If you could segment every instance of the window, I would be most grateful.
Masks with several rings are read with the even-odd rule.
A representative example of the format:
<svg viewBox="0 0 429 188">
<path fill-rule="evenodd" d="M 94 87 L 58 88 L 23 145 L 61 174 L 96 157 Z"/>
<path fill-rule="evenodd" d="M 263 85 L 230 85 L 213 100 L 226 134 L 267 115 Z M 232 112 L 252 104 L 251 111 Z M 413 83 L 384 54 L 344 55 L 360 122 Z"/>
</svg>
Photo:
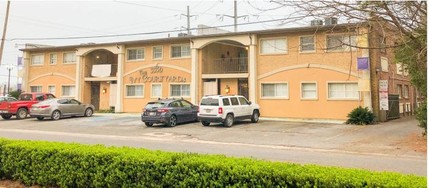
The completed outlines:
<svg viewBox="0 0 429 188">
<path fill-rule="evenodd" d="M 32 55 L 31 58 L 31 64 L 34 65 L 43 65 L 44 63 L 44 55 Z"/>
<path fill-rule="evenodd" d="M 402 75 L 403 73 L 403 67 L 401 63 L 397 63 L 396 66 L 396 73 Z"/>
<path fill-rule="evenodd" d="M 75 86 L 62 86 L 62 91 L 61 95 L 64 97 L 73 97 L 75 94 Z"/>
<path fill-rule="evenodd" d="M 287 53 L 287 43 L 286 38 L 280 38 L 276 39 L 262 39 L 261 42 L 261 54 L 276 54 Z"/>
<path fill-rule="evenodd" d="M 235 97 L 231 97 L 230 100 L 231 100 L 231 104 L 234 105 L 239 105 L 238 99 Z"/>
<path fill-rule="evenodd" d="M 315 83 L 301 83 L 301 99 L 317 99 L 317 84 Z"/>
<path fill-rule="evenodd" d="M 358 84 L 356 83 L 328 83 L 328 98 L 331 99 L 359 99 Z"/>
<path fill-rule="evenodd" d="M 300 39 L 300 51 L 303 52 L 314 52 L 315 50 L 315 45 L 314 36 L 301 36 Z"/>
<path fill-rule="evenodd" d="M 357 38 L 356 36 L 344 35 L 328 35 L 327 38 L 327 50 L 330 51 L 343 51 L 350 50 L 350 46 L 355 46 L 357 45 Z M 353 47 L 352 48 L 352 50 L 355 50 L 357 48 Z"/>
<path fill-rule="evenodd" d="M 36 101 L 43 101 L 44 99 L 44 95 L 42 94 L 36 94 L 35 97 Z"/>
<path fill-rule="evenodd" d="M 288 98 L 288 84 L 286 83 L 275 83 L 271 84 L 265 83 L 267 84 L 262 84 L 262 97 L 267 97 L 284 98 Z"/>
<path fill-rule="evenodd" d="M 163 50 L 162 46 L 154 46 L 153 49 L 153 59 L 162 59 L 163 55 Z"/>
<path fill-rule="evenodd" d="M 402 98 L 402 85 L 399 85 L 398 83 L 397 87 L 397 91 L 396 91 L 399 96 L 399 98 Z"/>
<path fill-rule="evenodd" d="M 170 96 L 175 97 L 191 96 L 190 95 L 190 85 L 188 84 L 178 84 L 176 85 L 171 85 L 170 88 Z"/>
<path fill-rule="evenodd" d="M 151 97 L 153 98 L 162 97 L 162 85 L 160 84 L 152 84 Z"/>
<path fill-rule="evenodd" d="M 52 65 L 57 64 L 57 54 L 55 53 L 51 54 L 50 55 L 50 62 L 48 62 Z"/>
<path fill-rule="evenodd" d="M 180 101 L 182 105 L 182 107 L 188 108 L 192 108 L 193 105 L 187 101 L 183 100 L 181 101 Z"/>
<path fill-rule="evenodd" d="M 33 92 L 42 92 L 42 86 L 30 86 L 30 91 Z"/>
<path fill-rule="evenodd" d="M 409 98 L 409 86 L 408 85 L 404 85 L 404 93 L 403 91 L 404 98 Z"/>
<path fill-rule="evenodd" d="M 69 53 L 64 53 L 64 58 L 63 63 L 66 64 L 75 63 L 76 61 L 76 56 L 74 52 L 67 52 Z"/>
<path fill-rule="evenodd" d="M 243 105 L 247 105 L 250 103 L 247 101 L 248 100 L 243 97 L 239 97 L 240 104 Z"/>
<path fill-rule="evenodd" d="M 182 44 L 180 45 L 172 45 L 171 48 L 171 56 L 172 58 L 189 57 L 190 55 L 190 45 L 188 44 Z"/>
<path fill-rule="evenodd" d="M 55 86 L 51 85 L 49 86 L 48 87 L 48 93 L 50 93 L 54 95 L 55 95 L 56 90 Z"/>
<path fill-rule="evenodd" d="M 222 101 L 224 106 L 229 106 L 230 104 L 230 102 L 228 98 L 223 98 Z"/>
<path fill-rule="evenodd" d="M 144 48 L 139 48 L 137 49 L 128 49 L 127 54 L 127 60 L 143 60 L 144 58 Z"/>
<path fill-rule="evenodd" d="M 144 95 L 144 86 L 142 85 L 127 85 L 126 88 L 126 96 L 131 97 L 143 97 Z"/>
<path fill-rule="evenodd" d="M 385 53 L 386 53 L 386 38 L 382 36 L 379 36 L 379 44 L 380 52 Z"/>
</svg>

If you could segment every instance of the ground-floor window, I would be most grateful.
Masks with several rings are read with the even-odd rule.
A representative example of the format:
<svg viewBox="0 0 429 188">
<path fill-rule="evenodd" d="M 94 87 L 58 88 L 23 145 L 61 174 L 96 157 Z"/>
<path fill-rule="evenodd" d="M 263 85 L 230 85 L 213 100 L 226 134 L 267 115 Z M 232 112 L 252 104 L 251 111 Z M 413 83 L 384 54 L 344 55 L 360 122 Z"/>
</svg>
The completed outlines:
<svg viewBox="0 0 429 188">
<path fill-rule="evenodd" d="M 73 97 L 75 94 L 75 86 L 62 86 L 62 90 L 61 95 L 63 97 Z"/>
<path fill-rule="evenodd" d="M 262 86 L 262 97 L 265 98 L 289 98 L 288 94 L 289 92 L 288 83 L 263 83 Z"/>
<path fill-rule="evenodd" d="M 54 95 L 55 95 L 56 89 L 54 85 L 49 85 L 48 88 L 48 93 L 50 93 Z"/>
<path fill-rule="evenodd" d="M 30 91 L 33 92 L 42 92 L 42 86 L 30 86 Z"/>
<path fill-rule="evenodd" d="M 301 98 L 304 99 L 317 99 L 317 83 L 315 82 L 304 82 L 302 83 L 301 84 Z"/>
<path fill-rule="evenodd" d="M 144 95 L 144 86 L 142 85 L 127 85 L 126 88 L 126 96 L 129 97 L 143 97 Z"/>
<path fill-rule="evenodd" d="M 358 84 L 353 82 L 354 83 L 328 83 L 328 98 L 331 99 L 359 99 L 359 97 Z"/>
<path fill-rule="evenodd" d="M 153 98 L 157 98 L 162 97 L 162 85 L 160 84 L 152 84 L 151 97 Z"/>
<path fill-rule="evenodd" d="M 170 85 L 170 96 L 175 97 L 189 97 L 190 95 L 190 85 L 188 84 L 174 84 Z"/>
</svg>

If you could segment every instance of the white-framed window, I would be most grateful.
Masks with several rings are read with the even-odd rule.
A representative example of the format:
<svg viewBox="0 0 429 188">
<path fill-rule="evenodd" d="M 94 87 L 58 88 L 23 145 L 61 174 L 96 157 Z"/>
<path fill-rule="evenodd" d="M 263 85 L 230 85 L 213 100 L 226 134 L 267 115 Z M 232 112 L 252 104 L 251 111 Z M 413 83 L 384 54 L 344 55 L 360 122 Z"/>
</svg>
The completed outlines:
<svg viewBox="0 0 429 188">
<path fill-rule="evenodd" d="M 43 54 L 40 54 L 36 55 L 32 55 L 31 58 L 31 65 L 43 65 L 44 63 L 44 56 Z"/>
<path fill-rule="evenodd" d="M 315 39 L 314 35 L 309 35 L 311 36 L 300 36 L 300 52 L 314 52 L 316 51 L 315 46 Z"/>
<path fill-rule="evenodd" d="M 33 92 L 42 92 L 42 86 L 30 86 L 30 91 Z"/>
<path fill-rule="evenodd" d="M 261 94 L 262 98 L 280 98 L 285 99 L 289 98 L 289 92 L 288 83 L 262 83 L 261 86 Z"/>
<path fill-rule="evenodd" d="M 189 97 L 190 95 L 190 84 L 171 84 L 170 87 L 170 96 L 173 97 Z"/>
<path fill-rule="evenodd" d="M 404 85 L 404 89 L 403 94 L 404 98 L 409 98 L 409 86 L 408 85 Z"/>
<path fill-rule="evenodd" d="M 356 82 L 346 82 L 342 83 L 328 83 L 328 99 L 339 99 L 354 100 L 359 99 L 358 83 Z"/>
<path fill-rule="evenodd" d="M 403 67 L 401 63 L 397 63 L 396 66 L 396 73 L 402 75 L 403 75 Z"/>
<path fill-rule="evenodd" d="M 144 85 L 126 85 L 126 96 L 129 97 L 144 97 Z"/>
<path fill-rule="evenodd" d="M 50 55 L 50 59 L 49 63 L 50 65 L 54 65 L 57 64 L 57 54 L 55 53 L 51 53 Z"/>
<path fill-rule="evenodd" d="M 399 96 L 399 98 L 402 98 L 402 94 L 403 90 L 402 89 L 402 85 L 400 84 L 397 85 L 397 90 L 396 91 Z"/>
<path fill-rule="evenodd" d="M 127 60 L 144 60 L 144 57 L 145 53 L 144 52 L 144 48 L 135 48 L 133 49 L 128 49 L 127 52 Z"/>
<path fill-rule="evenodd" d="M 162 84 L 152 84 L 151 95 L 152 98 L 157 98 L 162 97 Z"/>
<path fill-rule="evenodd" d="M 327 35 L 326 40 L 327 40 L 326 45 L 327 51 L 345 51 L 350 50 L 350 46 L 352 49 L 353 50 L 357 50 L 355 49 L 357 48 L 352 46 L 357 46 L 357 36 L 352 35 L 340 34 L 335 34 L 333 35 Z"/>
<path fill-rule="evenodd" d="M 163 46 L 153 46 L 153 59 L 162 59 L 163 55 Z"/>
<path fill-rule="evenodd" d="M 67 52 L 63 54 L 63 63 L 66 64 L 71 64 L 76 62 L 76 56 L 75 52 Z"/>
<path fill-rule="evenodd" d="M 65 85 L 61 86 L 61 96 L 64 97 L 74 97 L 75 95 L 75 86 L 73 85 Z"/>
<path fill-rule="evenodd" d="M 171 58 L 177 58 L 186 57 L 190 57 L 190 45 L 188 44 L 177 44 L 175 45 L 171 45 Z"/>
<path fill-rule="evenodd" d="M 315 82 L 302 82 L 301 85 L 301 99 L 317 99 L 318 97 L 317 83 Z"/>
<path fill-rule="evenodd" d="M 48 88 L 48 93 L 50 93 L 54 95 L 56 95 L 55 92 L 56 94 L 56 89 L 55 85 L 49 85 Z"/>
<path fill-rule="evenodd" d="M 272 39 L 261 39 L 261 44 L 260 53 L 263 54 L 283 54 L 287 53 L 287 39 L 285 38 L 274 38 Z"/>
</svg>

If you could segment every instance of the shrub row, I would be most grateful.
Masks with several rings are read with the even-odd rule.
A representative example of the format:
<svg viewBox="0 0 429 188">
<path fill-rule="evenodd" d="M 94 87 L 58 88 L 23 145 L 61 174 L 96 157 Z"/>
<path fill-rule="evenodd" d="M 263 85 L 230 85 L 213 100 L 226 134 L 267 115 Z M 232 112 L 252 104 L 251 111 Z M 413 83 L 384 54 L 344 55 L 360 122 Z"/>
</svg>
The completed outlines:
<svg viewBox="0 0 429 188">
<path fill-rule="evenodd" d="M 322 167 L 314 165 L 304 165 L 276 162 L 272 162 L 243 158 L 234 158 L 221 155 L 206 155 L 187 153 L 175 153 L 123 147 L 109 147 L 98 145 L 71 144 L 39 141 L 29 141 L 0 139 L 0 178 L 18 180 L 27 185 L 34 185 L 68 187 L 426 187 L 426 177 L 422 177 L 389 172 L 374 172 L 366 170 L 331 167 Z"/>
</svg>

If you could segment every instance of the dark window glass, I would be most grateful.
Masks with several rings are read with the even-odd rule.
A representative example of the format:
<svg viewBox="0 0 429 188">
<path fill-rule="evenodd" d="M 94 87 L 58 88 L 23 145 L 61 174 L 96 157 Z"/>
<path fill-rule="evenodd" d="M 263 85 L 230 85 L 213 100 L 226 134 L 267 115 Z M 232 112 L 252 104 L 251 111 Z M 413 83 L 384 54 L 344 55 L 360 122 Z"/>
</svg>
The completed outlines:
<svg viewBox="0 0 429 188">
<path fill-rule="evenodd" d="M 229 106 L 230 104 L 230 102 L 228 98 L 223 98 L 225 99 L 222 99 L 224 107 L 225 106 Z"/>
<path fill-rule="evenodd" d="M 238 99 L 236 97 L 232 97 L 230 98 L 231 100 L 231 104 L 234 105 L 239 105 Z"/>
<path fill-rule="evenodd" d="M 218 99 L 209 98 L 206 98 L 202 99 L 202 100 L 200 105 L 211 106 L 218 106 L 219 104 L 219 103 Z"/>
</svg>

